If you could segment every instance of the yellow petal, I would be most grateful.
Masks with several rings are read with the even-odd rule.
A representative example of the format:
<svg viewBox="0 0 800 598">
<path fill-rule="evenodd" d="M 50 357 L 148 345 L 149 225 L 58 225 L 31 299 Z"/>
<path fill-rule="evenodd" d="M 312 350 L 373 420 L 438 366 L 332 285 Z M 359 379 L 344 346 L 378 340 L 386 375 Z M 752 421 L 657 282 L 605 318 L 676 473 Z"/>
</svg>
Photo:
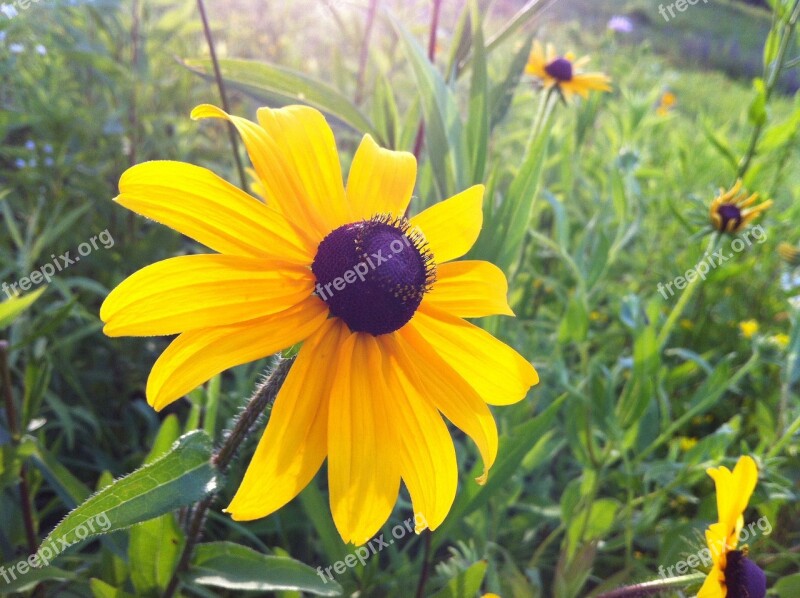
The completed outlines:
<svg viewBox="0 0 800 598">
<path fill-rule="evenodd" d="M 476 185 L 460 193 L 425 210 L 411 219 L 411 224 L 419 229 L 424 236 L 437 265 L 460 257 L 468 251 L 477 239 L 483 223 L 482 205 L 484 189 L 483 185 Z"/>
<path fill-rule="evenodd" d="M 370 540 L 387 520 L 397 500 L 400 481 L 400 468 L 397 450 L 399 439 L 395 433 L 395 422 L 389 421 L 387 404 L 397 399 L 389 394 L 383 375 L 383 360 L 379 346 L 372 334 L 352 333 L 341 346 L 338 368 L 331 393 L 328 427 L 328 472 L 331 509 L 335 524 L 344 541 L 360 545 Z"/>
<path fill-rule="evenodd" d="M 411 377 L 416 371 L 415 386 L 422 396 L 427 396 L 444 416 L 471 438 L 477 446 L 483 460 L 484 468 L 483 474 L 476 480 L 480 484 L 485 483 L 488 473 L 496 458 L 498 443 L 497 428 L 490 410 L 486 404 L 476 392 L 433 348 L 425 339 L 415 325 L 416 317 L 396 333 L 400 338 L 398 359 L 404 372 Z"/>
<path fill-rule="evenodd" d="M 407 372 L 403 370 L 401 351 L 397 345 L 397 336 L 388 334 L 377 337 L 384 359 L 383 373 L 393 400 L 387 401 L 391 422 L 400 432 L 400 443 L 398 447 L 401 475 L 408 489 L 412 500 L 418 533 L 427 528 L 433 531 L 442 523 L 450 510 L 456 494 L 458 478 L 456 455 L 452 439 L 445 423 L 431 400 L 424 395 L 425 389 L 418 379 L 414 370 Z"/>
<path fill-rule="evenodd" d="M 112 291 L 105 300 L 100 311 L 100 318 L 105 322 L 104 333 L 110 336 L 141 336 L 174 334 L 190 330 L 233 324 L 280 312 L 291 307 L 312 293 L 314 281 L 310 270 L 286 263 L 271 260 L 213 254 L 180 256 L 152 264 L 131 275 Z"/>
<path fill-rule="evenodd" d="M 204 168 L 180 162 L 152 161 L 130 167 L 120 178 L 120 195 L 114 200 L 137 213 L 152 219 L 190 237 L 215 251 L 223 253 L 256 257 L 278 257 L 295 262 L 311 264 L 317 247 L 306 244 L 286 219 L 280 214 Z"/>
<path fill-rule="evenodd" d="M 487 332 L 457 317 L 423 304 L 414 316 L 413 323 L 415 327 L 444 361 L 472 386 L 482 399 L 491 405 L 508 405 L 522 400 L 530 388 L 539 382 L 538 373 L 529 362 L 513 349 L 495 338 Z"/>
<path fill-rule="evenodd" d="M 259 443 L 241 484 L 226 511 L 236 520 L 251 520 L 267 516 L 288 503 L 309 483 L 319 469 L 327 453 L 327 437 L 328 411 L 331 382 L 336 373 L 337 357 L 342 342 L 349 332 L 339 319 L 328 319 L 317 332 L 304 343 L 276 399 L 265 431 Z"/>
<path fill-rule="evenodd" d="M 747 506 L 757 483 L 758 473 L 755 462 L 750 456 L 741 456 L 732 472 L 725 467 L 709 468 L 706 472 L 714 479 L 717 497 L 718 517 L 719 522 L 729 534 L 737 534 L 737 528 L 741 526 L 741 517 Z"/>
<path fill-rule="evenodd" d="M 333 133 L 322 113 L 307 106 L 294 105 L 279 109 L 261 108 L 257 111 L 258 122 L 274 141 L 276 151 L 270 156 L 272 169 L 283 181 L 273 187 L 275 194 L 279 188 L 282 193 L 278 200 L 279 207 L 293 222 L 306 222 L 313 216 L 322 226 L 323 236 L 337 227 L 350 222 L 350 216 L 345 197 L 340 163 Z M 268 179 L 265 184 L 272 186 Z"/>
<path fill-rule="evenodd" d="M 696 598 L 726 598 L 726 588 L 723 584 L 724 580 L 724 574 L 716 569 L 712 569 L 709 573 L 698 593 Z"/>
<path fill-rule="evenodd" d="M 417 168 L 416 159 L 412 153 L 388 150 L 379 147 L 370 135 L 365 135 L 353 159 L 348 178 L 346 193 L 354 220 L 368 219 L 378 214 L 389 213 L 395 216 L 403 216 L 410 201 L 415 184 Z"/>
<path fill-rule="evenodd" d="M 205 104 L 197 107 L 192 111 L 192 119 L 217 118 L 228 120 L 237 128 L 244 142 L 254 168 L 259 176 L 268 203 L 283 214 L 303 232 L 306 242 L 316 247 L 323 237 L 336 226 L 325 220 L 331 208 L 326 204 L 337 202 L 341 212 L 345 209 L 344 194 L 338 160 L 332 134 L 326 122 L 320 131 L 306 129 L 301 119 L 294 118 L 290 107 L 275 111 L 278 116 L 274 119 L 289 124 L 284 130 L 274 126 L 269 132 L 263 126 L 261 110 L 259 113 L 259 124 L 231 115 L 214 106 Z M 332 178 L 335 173 L 336 180 L 321 184 L 321 179 L 327 177 Z M 330 196 L 320 200 L 320 192 L 331 192 Z M 330 167 L 331 159 L 335 160 L 335 169 Z M 312 152 L 305 156 L 301 155 L 303 151 Z M 309 147 L 313 145 L 326 147 Z"/>
<path fill-rule="evenodd" d="M 508 285 L 504 273 L 494 265 L 485 261 L 474 261 L 466 260 L 442 264 L 437 267 L 436 280 L 431 291 L 425 294 L 423 302 L 443 311 L 462 317 L 474 318 L 498 314 L 514 316 L 507 302 Z"/>
<path fill-rule="evenodd" d="M 304 340 L 316 331 L 327 320 L 328 307 L 315 296 L 310 296 L 294 306 L 276 314 L 238 324 L 185 332 L 176 338 L 161 355 L 152 368 L 148 379 L 146 393 L 149 404 L 158 411 L 224 370 L 265 357 Z"/>
</svg>

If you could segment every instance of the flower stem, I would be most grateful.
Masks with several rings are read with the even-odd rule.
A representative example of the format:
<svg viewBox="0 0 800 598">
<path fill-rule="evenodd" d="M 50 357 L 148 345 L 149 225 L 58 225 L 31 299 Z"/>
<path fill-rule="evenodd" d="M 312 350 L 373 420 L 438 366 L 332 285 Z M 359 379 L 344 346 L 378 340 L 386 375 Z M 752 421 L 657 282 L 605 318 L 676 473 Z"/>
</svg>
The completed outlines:
<svg viewBox="0 0 800 598">
<path fill-rule="evenodd" d="M 360 49 L 359 63 L 356 81 L 356 87 L 354 99 L 354 104 L 359 105 L 363 98 L 363 89 L 368 57 L 370 41 L 373 28 L 379 0 L 370 0 L 365 27 L 364 37 Z"/>
<path fill-rule="evenodd" d="M 686 575 L 666 578 L 623 587 L 596 596 L 593 598 L 639 598 L 658 594 L 677 586 L 684 586 L 693 582 L 702 580 L 705 576 L 701 573 L 693 573 Z"/>
<path fill-rule="evenodd" d="M 431 24 L 428 43 L 428 57 L 431 63 L 434 63 L 436 54 L 436 36 L 439 22 L 442 0 L 433 0 L 433 7 L 431 17 Z M 424 118 L 420 123 L 418 129 L 413 151 L 414 156 L 418 159 L 422 149 L 424 137 Z"/>
<path fill-rule="evenodd" d="M 3 339 L 0 343 L 0 375 L 2 382 L 7 422 L 12 441 L 12 445 L 16 446 L 20 442 L 21 434 L 17 420 L 17 415 L 13 399 L 9 363 L 8 342 Z M 31 555 L 37 551 L 38 543 L 35 530 L 33 509 L 26 466 L 24 462 L 20 469 L 20 498 L 27 543 Z"/>
<path fill-rule="evenodd" d="M 783 27 L 781 41 L 776 58 L 769 73 L 766 72 L 770 65 L 765 66 L 765 73 L 766 78 L 764 98 L 767 103 L 773 91 L 785 66 L 785 62 L 788 48 L 792 41 L 795 28 L 800 17 L 800 0 L 795 0 L 790 16 Z M 758 143 L 766 122 L 759 122 L 754 128 L 746 154 L 740 162 L 737 171 L 737 178 L 742 178 L 750 167 L 757 150 Z"/>
<path fill-rule="evenodd" d="M 221 98 L 222 107 L 225 112 L 230 113 L 224 81 L 222 77 L 216 53 L 215 46 L 206 13 L 203 0 L 197 0 L 197 4 L 203 27 L 205 37 L 208 44 L 216 82 Z M 241 182 L 242 189 L 246 192 L 248 191 L 248 186 L 243 164 L 238 150 L 237 135 L 234 125 L 232 123 L 228 123 L 229 136 L 237 168 Z"/>
<path fill-rule="evenodd" d="M 275 399 L 286 378 L 295 357 L 285 359 L 281 358 L 265 382 L 256 389 L 247 405 L 239 416 L 233 428 L 218 451 L 212 457 L 211 462 L 217 468 L 219 478 L 225 475 L 241 444 L 247 437 L 259 417 Z M 172 598 L 178 590 L 180 583 L 179 575 L 188 569 L 193 552 L 202 535 L 208 511 L 216 497 L 214 492 L 195 505 L 189 516 L 185 544 L 180 558 L 162 598 Z"/>
</svg>

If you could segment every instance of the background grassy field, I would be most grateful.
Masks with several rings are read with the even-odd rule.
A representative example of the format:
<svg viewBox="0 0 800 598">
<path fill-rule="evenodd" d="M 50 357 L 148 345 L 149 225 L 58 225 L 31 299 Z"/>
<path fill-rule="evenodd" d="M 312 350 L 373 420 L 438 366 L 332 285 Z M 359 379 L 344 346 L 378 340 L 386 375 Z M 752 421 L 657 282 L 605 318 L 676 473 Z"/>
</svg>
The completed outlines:
<svg viewBox="0 0 800 598">
<path fill-rule="evenodd" d="M 703 530 L 716 516 L 713 483 L 704 470 L 752 453 L 760 464 L 760 482 L 745 519 L 769 518 L 772 531 L 751 542 L 751 556 L 767 573 L 773 597 L 800 596 L 798 415 L 800 273 L 777 256 L 778 243 L 798 244 L 800 161 L 796 150 L 800 120 L 798 67 L 785 72 L 771 100 L 757 158 L 744 178 L 746 186 L 776 200 L 760 224 L 765 235 L 713 271 L 690 298 L 663 346 L 658 337 L 679 301 L 656 290 L 704 259 L 708 205 L 720 187 L 732 185 L 752 134 L 751 104 L 772 17 L 763 9 L 710 0 L 666 23 L 650 0 L 558 0 L 486 56 L 488 82 L 498 86 L 532 37 L 592 58 L 589 68 L 610 74 L 615 90 L 572 105 L 557 105 L 537 191 L 522 224 L 522 236 L 505 264 L 516 319 L 490 319 L 482 324 L 534 362 L 543 380 L 521 404 L 495 410 L 501 434 L 500 458 L 487 487 L 472 482 L 481 464 L 470 441 L 455 430 L 461 475 L 458 499 L 448 520 L 433 536 L 410 536 L 337 578 L 347 596 L 413 596 L 426 574 L 425 596 L 591 596 L 624 584 L 659 578 L 659 566 L 670 566 L 703 546 Z M 208 167 L 236 184 L 238 176 L 224 127 L 192 122 L 187 115 L 196 104 L 219 102 L 215 84 L 182 64 L 191 59 L 196 71 L 209 54 L 194 1 L 57 1 L 34 3 L 0 24 L 0 281 L 12 282 L 106 229 L 114 240 L 56 276 L 32 306 L 12 322 L 0 319 L 21 430 L 16 435 L 6 412 L 0 418 L 0 562 L 13 564 L 28 553 L 30 540 L 20 499 L 20 475 L 27 478 L 37 542 L 88 495 L 138 467 L 181 433 L 201 429 L 219 441 L 270 361 L 237 367 L 158 415 L 144 400 L 145 378 L 167 339 L 108 339 L 100 333 L 99 305 L 112 287 L 146 264 L 198 248 L 169 229 L 134 216 L 111 202 L 120 174 L 132 164 L 153 159 L 177 159 Z M 285 3 L 238 0 L 209 4 L 209 18 L 220 57 L 265 61 L 325 82 L 355 103 L 398 149 L 413 149 L 424 97 L 389 13 L 425 46 L 430 26 L 430 2 L 381 2 L 361 86 L 358 74 L 367 2 Z M 161 596 L 179 557 L 174 547 L 184 543 L 185 506 L 142 531 L 124 529 L 65 554 L 41 578 L 28 577 L 1 590 L 64 596 Z M 268 519 L 241 525 L 222 514 L 257 440 L 252 437 L 235 463 L 210 514 L 204 541 L 227 541 L 325 568 L 354 550 L 341 542 L 330 518 L 324 472 L 292 503 Z M 486 143 L 487 222 L 474 255 L 491 259 L 503 238 L 498 223 L 521 175 L 530 130 L 542 93 L 524 75 Z M 437 34 L 437 70 L 447 74 L 464 5 L 444 4 Z M 244 93 L 231 81 L 232 111 L 253 118 L 257 105 L 288 103 L 287 97 L 262 89 Z M 435 168 L 424 145 L 413 212 L 438 199 Z M 499 1 L 481 5 L 484 36 L 490 40 L 523 4 Z M 362 132 L 331 115 L 345 173 Z M 462 116 L 470 113 L 470 69 L 457 82 L 447 77 Z M 184 595 L 240 595 L 229 579 L 218 585 L 188 583 Z M 606 23 L 615 14 L 630 17 L 633 31 L 611 32 Z M 412 506 L 404 495 L 389 522 L 392 526 L 409 516 Z M 677 103 L 664 114 L 657 110 L 665 91 L 674 94 Z M 743 336 L 739 323 L 753 319 L 760 325 L 756 335 Z M 698 583 L 664 595 L 691 595 Z M 251 587 L 271 596 L 267 579 Z"/>
</svg>

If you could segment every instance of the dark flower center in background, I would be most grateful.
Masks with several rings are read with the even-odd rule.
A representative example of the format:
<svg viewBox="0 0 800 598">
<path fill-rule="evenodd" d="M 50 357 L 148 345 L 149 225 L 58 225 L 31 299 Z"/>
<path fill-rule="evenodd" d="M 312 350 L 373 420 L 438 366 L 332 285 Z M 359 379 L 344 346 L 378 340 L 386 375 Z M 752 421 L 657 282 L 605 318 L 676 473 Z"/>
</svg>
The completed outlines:
<svg viewBox="0 0 800 598">
<path fill-rule="evenodd" d="M 727 589 L 727 598 L 764 598 L 766 594 L 766 577 L 764 572 L 754 563 L 746 557 L 742 551 L 732 551 L 727 554 L 727 564 L 724 572 Z"/>
<path fill-rule="evenodd" d="M 736 230 L 740 225 L 742 221 L 742 214 L 740 208 L 733 204 L 722 204 L 717 210 L 721 220 L 721 229 L 726 232 L 728 223 L 732 221 L 734 222 L 733 229 Z"/>
<path fill-rule="evenodd" d="M 545 72 L 556 80 L 563 82 L 569 81 L 572 79 L 573 75 L 572 63 L 568 60 L 560 56 L 545 66 Z"/>
<path fill-rule="evenodd" d="M 406 220 L 380 216 L 370 220 L 344 225 L 329 233 L 320 243 L 312 267 L 316 280 L 316 294 L 329 306 L 331 314 L 342 319 L 353 332 L 366 332 L 376 336 L 398 330 L 411 319 L 435 277 L 435 268 L 430 253 L 426 251 L 423 240 L 411 230 Z"/>
</svg>

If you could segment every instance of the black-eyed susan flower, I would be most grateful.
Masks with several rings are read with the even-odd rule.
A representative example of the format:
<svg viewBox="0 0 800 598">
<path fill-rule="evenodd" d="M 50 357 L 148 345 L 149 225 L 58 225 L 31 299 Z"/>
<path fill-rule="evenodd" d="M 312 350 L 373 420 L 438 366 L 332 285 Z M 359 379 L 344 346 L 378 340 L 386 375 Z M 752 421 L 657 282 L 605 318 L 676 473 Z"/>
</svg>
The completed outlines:
<svg viewBox="0 0 800 598">
<path fill-rule="evenodd" d="M 477 185 L 408 219 L 404 218 L 415 184 L 417 165 L 413 154 L 382 149 L 367 135 L 361 140 L 344 187 L 333 133 L 320 112 L 303 106 L 258 110 L 258 123 L 230 115 L 215 107 L 202 104 L 191 113 L 194 119 L 217 118 L 232 122 L 244 140 L 266 202 L 255 199 L 204 168 L 177 162 L 148 162 L 130 168 L 121 178 L 118 203 L 191 237 L 216 253 L 175 257 L 146 267 L 128 278 L 109 294 L 101 309 L 106 335 L 178 335 L 152 367 L 146 390 L 148 402 L 158 411 L 220 372 L 304 341 L 273 407 L 269 422 L 239 489 L 227 509 L 236 521 L 265 517 L 290 501 L 310 482 L 327 458 L 331 510 L 342 539 L 359 544 L 370 539 L 388 518 L 396 502 L 401 478 L 410 492 L 415 511 L 431 530 L 442 524 L 454 499 L 458 479 L 454 446 L 442 415 L 474 440 L 483 460 L 482 484 L 496 457 L 498 441 L 496 426 L 488 406 L 519 402 L 539 379 L 532 365 L 515 351 L 465 319 L 498 314 L 513 315 L 506 298 L 507 283 L 503 272 L 483 261 L 454 261 L 468 251 L 481 231 L 483 186 Z"/>
<path fill-rule="evenodd" d="M 526 67 L 525 72 L 540 79 L 546 89 L 557 88 L 568 101 L 575 93 L 583 97 L 588 97 L 589 91 L 595 90 L 602 91 L 611 91 L 610 80 L 605 74 L 598 72 L 582 73 L 581 69 L 590 61 L 588 56 L 576 60 L 574 54 L 570 52 L 562 56 L 556 54 L 554 47 L 549 43 L 545 50 L 539 41 L 534 41 Z"/>
<path fill-rule="evenodd" d="M 716 489 L 718 521 L 707 529 L 706 538 L 713 563 L 712 568 L 696 598 L 764 598 L 766 591 L 766 578 L 764 572 L 752 561 L 748 558 L 747 550 L 737 550 L 738 541 L 744 525 L 743 514 L 757 483 L 758 471 L 754 460 L 748 456 L 741 456 L 732 472 L 725 467 L 710 468 L 706 471 L 714 481 Z"/>
<path fill-rule="evenodd" d="M 713 228 L 721 232 L 736 233 L 747 227 L 750 223 L 773 204 L 772 199 L 758 203 L 759 193 L 748 195 L 742 192 L 742 180 L 737 180 L 736 184 L 729 190 L 720 189 L 720 193 L 712 202 L 710 208 L 710 218 Z"/>
</svg>

